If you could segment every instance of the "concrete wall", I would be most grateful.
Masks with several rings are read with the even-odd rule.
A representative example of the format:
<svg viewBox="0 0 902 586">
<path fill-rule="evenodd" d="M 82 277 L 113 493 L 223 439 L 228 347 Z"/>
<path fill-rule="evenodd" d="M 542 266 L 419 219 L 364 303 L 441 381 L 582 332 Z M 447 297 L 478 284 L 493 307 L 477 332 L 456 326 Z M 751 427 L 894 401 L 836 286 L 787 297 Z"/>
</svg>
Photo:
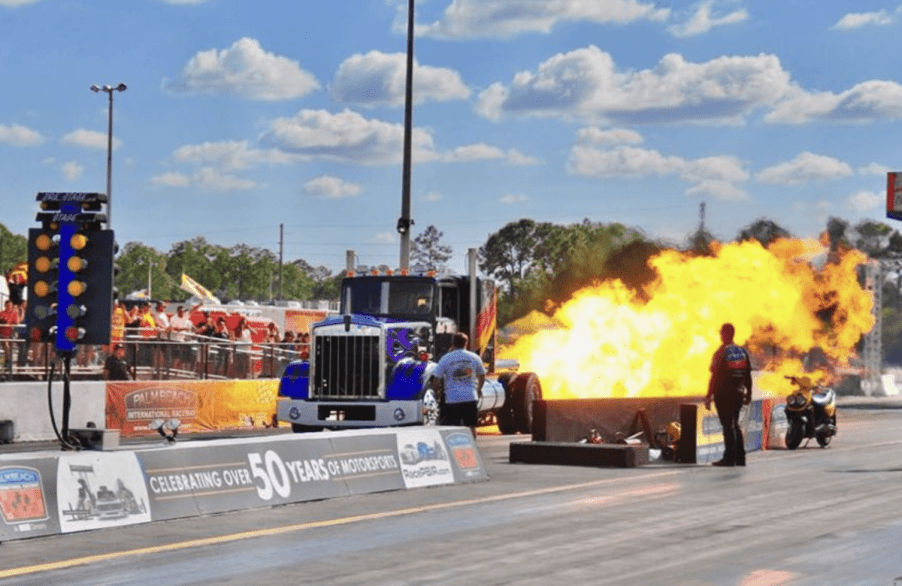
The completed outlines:
<svg viewBox="0 0 902 586">
<path fill-rule="evenodd" d="M 53 430 L 48 403 L 48 388 L 46 382 L 8 382 L 0 384 L 0 420 L 12 420 L 14 428 L 13 442 L 21 442 L 57 440 Z M 69 428 L 84 428 L 89 421 L 100 427 L 104 427 L 106 383 L 102 381 L 73 381 L 70 385 L 71 404 L 69 420 Z M 63 386 L 62 381 L 53 381 L 51 394 L 54 414 L 58 429 L 62 424 Z"/>
</svg>

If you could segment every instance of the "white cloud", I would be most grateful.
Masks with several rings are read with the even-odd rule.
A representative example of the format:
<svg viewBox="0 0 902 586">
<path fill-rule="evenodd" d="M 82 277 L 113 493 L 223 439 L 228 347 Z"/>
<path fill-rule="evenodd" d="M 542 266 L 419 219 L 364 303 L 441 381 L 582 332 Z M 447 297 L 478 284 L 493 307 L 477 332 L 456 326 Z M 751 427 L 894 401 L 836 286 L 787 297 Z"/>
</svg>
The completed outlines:
<svg viewBox="0 0 902 586">
<path fill-rule="evenodd" d="M 808 152 L 802 152 L 792 160 L 765 168 L 756 174 L 756 179 L 762 183 L 792 185 L 799 185 L 811 181 L 837 179 L 853 175 L 853 170 L 848 164 L 833 157 L 818 155 Z"/>
<path fill-rule="evenodd" d="M 0 125 L 0 144 L 8 144 L 20 147 L 38 146 L 46 140 L 40 133 L 20 125 L 13 124 L 12 126 Z"/>
<path fill-rule="evenodd" d="M 858 168 L 858 173 L 862 175 L 868 175 L 887 176 L 885 175 L 892 170 L 889 167 L 873 162 L 865 166 Z"/>
<path fill-rule="evenodd" d="M 711 121 L 737 123 L 754 110 L 769 107 L 792 88 L 789 74 L 783 70 L 777 57 L 765 54 L 749 57 L 719 57 L 704 63 L 690 63 L 678 54 L 666 54 L 653 69 L 618 72 L 611 56 L 592 46 L 553 56 L 539 65 L 536 70 L 517 73 L 509 85 L 494 83 L 479 95 L 476 112 L 493 121 L 507 114 L 600 120 L 630 124 L 638 123 Z"/>
<path fill-rule="evenodd" d="M 859 28 L 870 25 L 881 26 L 891 25 L 895 20 L 893 16 L 885 10 L 881 10 L 876 12 L 858 13 L 849 13 L 845 15 L 836 23 L 830 28 L 837 30 L 850 30 Z"/>
<path fill-rule="evenodd" d="M 886 195 L 879 193 L 862 190 L 852 195 L 847 199 L 846 204 L 847 208 L 853 211 L 862 213 L 871 211 L 881 207 L 886 201 Z"/>
<path fill-rule="evenodd" d="M 151 184 L 172 187 L 186 187 L 192 184 L 191 177 L 183 173 L 177 172 L 167 172 L 151 178 Z"/>
<path fill-rule="evenodd" d="M 470 162 L 484 160 L 503 160 L 512 165 L 522 166 L 535 165 L 541 162 L 536 158 L 525 155 L 516 149 L 510 149 L 505 151 L 497 147 L 482 143 L 478 143 L 455 148 L 439 157 L 441 161 L 448 162 Z"/>
<path fill-rule="evenodd" d="M 365 55 L 357 54 L 347 59 L 339 66 L 330 88 L 332 96 L 340 102 L 348 102 L 371 106 L 401 106 L 405 105 L 406 81 L 406 57 L 404 53 L 387 54 L 377 51 L 371 51 Z M 470 97 L 471 91 L 462 80 L 459 73 L 451 69 L 420 65 L 415 62 L 413 78 L 414 82 L 413 95 L 415 103 L 434 101 L 466 100 Z"/>
<path fill-rule="evenodd" d="M 263 150 L 250 148 L 247 141 L 225 141 L 216 143 L 207 142 L 197 145 L 187 145 L 180 147 L 173 152 L 173 158 L 176 162 L 216 167 L 225 171 L 235 171 L 262 164 L 281 164 L 293 162 L 294 158 L 284 153 L 274 149 Z"/>
<path fill-rule="evenodd" d="M 333 176 L 323 175 L 305 183 L 303 187 L 305 194 L 312 196 L 324 197 L 331 199 L 337 199 L 358 196 L 362 189 L 359 184 L 348 182 Z"/>
<path fill-rule="evenodd" d="M 715 27 L 738 23 L 747 19 L 749 15 L 745 9 L 739 9 L 720 16 L 714 16 L 712 9 L 715 1 L 709 0 L 696 5 L 694 14 L 686 21 L 680 24 L 669 27 L 669 31 L 676 37 L 688 37 L 703 34 L 708 32 Z"/>
<path fill-rule="evenodd" d="M 397 233 L 393 232 L 380 232 L 373 237 L 374 243 L 381 244 L 393 244 L 398 242 L 398 237 Z"/>
<path fill-rule="evenodd" d="M 245 191 L 257 188 L 257 184 L 254 180 L 243 179 L 211 167 L 203 167 L 190 174 L 186 174 L 178 172 L 168 172 L 151 178 L 151 185 L 174 187 L 188 187 L 195 186 L 207 191 L 218 192 Z"/>
<path fill-rule="evenodd" d="M 556 25 L 568 22 L 592 22 L 602 24 L 626 24 L 642 20 L 655 21 L 665 21 L 671 12 L 666 8 L 659 8 L 660 2 L 641 2 L 637 0 L 454 0 L 445 10 L 441 19 L 430 24 L 416 26 L 417 37 L 432 37 L 450 39 L 488 37 L 509 37 L 526 33 L 549 33 Z M 395 30 L 406 30 L 407 12 L 399 5 L 398 18 L 395 24 Z"/>
<path fill-rule="evenodd" d="M 275 119 L 261 138 L 262 142 L 287 153 L 314 158 L 370 165 L 397 164 L 403 155 L 403 125 L 364 117 L 358 113 L 348 110 L 335 114 L 322 110 L 301 110 L 293 117 Z M 434 160 L 436 156 L 432 136 L 426 131 L 414 128 L 412 138 L 412 144 L 417 162 Z"/>
<path fill-rule="evenodd" d="M 60 141 L 63 145 L 95 149 L 108 149 L 108 133 L 83 129 L 78 129 L 63 136 Z M 114 136 L 113 141 L 113 150 L 120 148 L 122 141 Z"/>
<path fill-rule="evenodd" d="M 529 199 L 525 194 L 506 194 L 499 199 L 500 202 L 504 204 L 513 204 L 525 202 Z"/>
<path fill-rule="evenodd" d="M 641 144 L 644 140 L 641 134 L 635 131 L 627 129 L 620 129 L 602 130 L 594 126 L 581 128 L 577 133 L 577 142 L 584 144 L 591 144 L 599 146 L 626 145 L 630 145 Z"/>
<path fill-rule="evenodd" d="M 296 61 L 264 51 L 257 40 L 245 37 L 235 42 L 230 48 L 219 51 L 215 49 L 199 52 L 184 67 L 179 77 L 172 81 L 164 80 L 163 89 L 179 94 L 227 95 L 253 100 L 270 101 L 292 100 L 306 95 L 318 89 L 320 85 L 313 75 L 303 70 Z"/>
<path fill-rule="evenodd" d="M 800 89 L 795 89 L 765 117 L 765 121 L 794 124 L 800 124 L 818 120 L 849 121 L 856 122 L 902 118 L 902 85 L 893 81 L 872 80 L 857 84 L 848 90 L 837 94 L 830 92 L 810 93 Z"/>
<path fill-rule="evenodd" d="M 74 161 L 70 161 L 65 163 L 61 166 L 61 170 L 65 178 L 70 181 L 74 181 L 78 179 L 82 176 L 84 170 L 84 166 Z"/>
<path fill-rule="evenodd" d="M 737 158 L 729 156 L 716 156 L 690 160 L 677 156 L 667 156 L 655 150 L 626 146 L 619 146 L 606 150 L 584 143 L 572 146 L 567 170 L 573 174 L 587 177 L 606 178 L 612 177 L 625 178 L 638 178 L 650 176 L 664 177 L 671 175 L 691 184 L 686 190 L 686 195 L 710 195 L 722 201 L 734 201 L 747 199 L 749 195 L 735 184 L 749 180 L 750 176 Z"/>
<path fill-rule="evenodd" d="M 0 0 L 0 6 L 11 7 L 16 7 L 23 6 L 36 3 L 41 0 Z"/>
<path fill-rule="evenodd" d="M 439 192 L 435 191 L 430 191 L 425 195 L 423 199 L 428 202 L 433 203 L 437 202 L 443 199 L 443 195 Z"/>
</svg>

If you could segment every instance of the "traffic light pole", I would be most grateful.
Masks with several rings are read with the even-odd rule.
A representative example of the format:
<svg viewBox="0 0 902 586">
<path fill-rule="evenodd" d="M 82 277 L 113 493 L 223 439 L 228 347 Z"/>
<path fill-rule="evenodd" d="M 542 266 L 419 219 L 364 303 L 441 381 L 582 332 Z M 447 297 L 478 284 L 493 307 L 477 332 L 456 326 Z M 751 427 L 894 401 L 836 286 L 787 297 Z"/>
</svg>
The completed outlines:
<svg viewBox="0 0 902 586">
<path fill-rule="evenodd" d="M 63 449 L 75 448 L 69 437 L 71 361 L 80 344 L 107 345 L 110 340 L 115 244 L 113 231 L 102 228 L 108 217 L 100 211 L 108 199 L 104 194 L 79 192 L 43 192 L 36 195 L 42 210 L 36 218 L 42 225 L 41 229 L 29 229 L 29 293 L 25 319 L 28 340 L 35 343 L 54 342 L 62 364 L 63 399 L 62 429 L 57 431 L 51 401 L 51 417 Z M 52 397 L 52 370 L 48 382 L 48 395 Z"/>
<path fill-rule="evenodd" d="M 60 433 L 61 437 L 61 443 L 64 450 L 69 444 L 69 417 L 71 405 L 70 380 L 71 368 L 71 362 L 72 352 L 66 352 L 62 355 L 63 361 L 63 394 L 62 417 L 62 421 Z"/>
</svg>

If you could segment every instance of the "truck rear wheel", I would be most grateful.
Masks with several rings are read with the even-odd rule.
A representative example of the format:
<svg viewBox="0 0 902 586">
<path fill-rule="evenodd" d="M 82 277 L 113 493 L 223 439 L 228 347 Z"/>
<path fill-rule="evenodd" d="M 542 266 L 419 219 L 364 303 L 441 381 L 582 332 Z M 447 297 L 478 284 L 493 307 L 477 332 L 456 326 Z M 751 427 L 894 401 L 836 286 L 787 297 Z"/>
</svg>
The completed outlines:
<svg viewBox="0 0 902 586">
<path fill-rule="evenodd" d="M 533 424 L 534 402 L 542 399 L 541 387 L 538 376 L 533 373 L 520 373 L 513 382 L 513 414 L 515 429 L 521 433 L 528 434 L 532 434 Z"/>
<path fill-rule="evenodd" d="M 517 433 L 512 405 L 514 391 L 512 387 L 511 381 L 514 375 L 510 373 L 501 374 L 498 379 L 505 391 L 505 399 L 501 408 L 497 409 L 494 413 L 496 422 L 500 432 L 505 435 L 509 435 Z"/>
</svg>

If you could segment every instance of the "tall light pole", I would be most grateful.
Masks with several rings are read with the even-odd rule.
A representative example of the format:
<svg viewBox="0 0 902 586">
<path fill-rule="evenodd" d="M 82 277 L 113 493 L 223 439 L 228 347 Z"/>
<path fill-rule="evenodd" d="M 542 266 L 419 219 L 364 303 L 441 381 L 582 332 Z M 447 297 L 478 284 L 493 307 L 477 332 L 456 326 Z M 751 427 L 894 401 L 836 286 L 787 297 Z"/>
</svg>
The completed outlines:
<svg viewBox="0 0 902 586">
<path fill-rule="evenodd" d="M 407 51 L 406 70 L 404 143 L 403 144 L 402 195 L 402 212 L 397 224 L 397 230 L 401 237 L 400 260 L 400 269 L 409 270 L 410 252 L 410 230 L 413 223 L 410 213 L 411 194 L 412 138 L 413 79 L 414 47 L 414 0 L 409 0 L 408 7 Z"/>
<path fill-rule="evenodd" d="M 112 165 L 113 124 L 113 91 L 123 92 L 128 88 L 123 82 L 114 87 L 109 85 L 100 86 L 92 85 L 90 89 L 96 93 L 103 91 L 109 95 L 108 134 L 107 171 L 107 185 L 106 189 L 107 201 L 107 227 L 111 229 L 111 187 Z"/>
</svg>

